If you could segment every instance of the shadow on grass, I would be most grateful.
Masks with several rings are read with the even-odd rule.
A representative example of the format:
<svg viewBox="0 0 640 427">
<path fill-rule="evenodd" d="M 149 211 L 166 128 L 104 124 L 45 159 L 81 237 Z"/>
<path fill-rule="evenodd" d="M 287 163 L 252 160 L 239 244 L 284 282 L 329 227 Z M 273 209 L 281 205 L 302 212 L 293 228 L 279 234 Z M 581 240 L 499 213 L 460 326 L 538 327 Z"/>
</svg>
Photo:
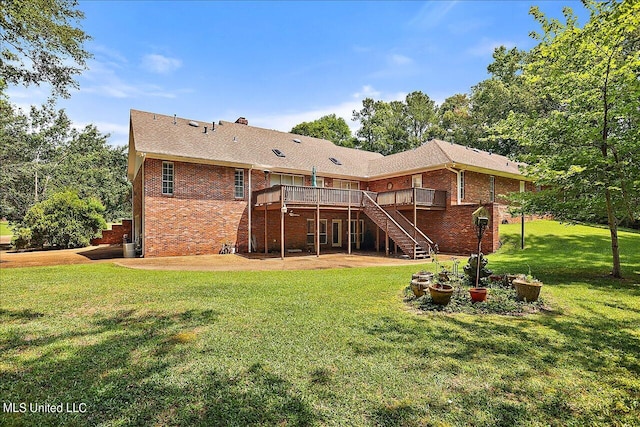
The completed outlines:
<svg viewBox="0 0 640 427">
<path fill-rule="evenodd" d="M 0 413 L 0 425 L 40 426 L 45 425 L 207 425 L 307 425 L 313 422 L 312 410 L 296 393 L 292 384 L 261 365 L 254 365 L 245 371 L 230 375 L 220 366 L 198 366 L 197 374 L 184 365 L 183 350 L 197 341 L 198 328 L 215 323 L 219 314 L 211 310 L 193 310 L 172 314 L 124 310 L 109 316 L 95 316 L 89 324 L 59 335 L 52 333 L 33 338 L 26 332 L 13 331 L 0 345 L 6 355 L 4 368 L 0 371 L 0 394 L 5 402 L 62 403 L 86 403 L 86 413 Z M 3 310 L 2 316 L 29 318 L 29 313 L 13 314 Z"/>
<path fill-rule="evenodd" d="M 437 315 L 406 318 L 383 318 L 365 329 L 368 339 L 364 338 L 351 347 L 357 356 L 378 353 L 392 355 L 399 348 L 418 363 L 406 363 L 418 376 L 425 372 L 436 373 L 449 392 L 457 393 L 457 405 L 469 413 L 479 407 L 489 424 L 506 426 L 536 423 L 591 425 L 613 425 L 634 419 L 628 411 L 640 395 L 640 383 L 627 380 L 640 377 L 640 338 L 634 332 L 640 328 L 639 316 L 623 321 L 608 318 L 595 311 L 583 315 L 577 316 L 560 316 L 541 314 L 520 318 Z M 411 425 L 424 413 L 424 402 L 410 402 L 397 406 L 382 406 L 373 411 L 373 419 L 384 425 Z M 584 388 L 588 389 L 586 395 L 592 400 L 604 390 L 616 398 L 591 406 L 582 404 Z M 431 407 L 431 413 L 446 418 L 451 409 Z"/>
<path fill-rule="evenodd" d="M 625 234 L 620 236 L 621 260 L 624 279 L 615 279 L 609 276 L 612 268 L 611 243 L 607 236 L 595 234 L 591 235 L 540 235 L 528 236 L 525 250 L 519 250 L 519 237 L 513 234 L 504 235 L 503 247 L 499 254 L 489 257 L 492 268 L 499 272 L 528 273 L 529 267 L 533 275 L 543 280 L 550 280 L 554 283 L 585 282 L 595 287 L 632 290 L 634 295 L 640 295 L 640 254 L 635 248 L 640 247 L 640 234 Z"/>
</svg>

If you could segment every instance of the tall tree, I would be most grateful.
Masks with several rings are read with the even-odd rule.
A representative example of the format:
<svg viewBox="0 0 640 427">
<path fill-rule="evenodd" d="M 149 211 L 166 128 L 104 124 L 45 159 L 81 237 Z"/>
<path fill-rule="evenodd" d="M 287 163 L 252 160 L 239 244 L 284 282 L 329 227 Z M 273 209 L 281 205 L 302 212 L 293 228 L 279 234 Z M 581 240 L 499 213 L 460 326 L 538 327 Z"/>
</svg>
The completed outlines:
<svg viewBox="0 0 640 427">
<path fill-rule="evenodd" d="M 640 179 L 640 25 L 640 3 L 636 1 L 610 2 L 602 3 L 586 0 L 584 2 L 590 13 L 590 19 L 582 29 L 578 27 L 576 18 L 570 9 L 564 9 L 565 23 L 548 19 L 536 8 L 531 8 L 531 13 L 541 25 L 543 34 L 535 35 L 540 42 L 531 52 L 524 74 L 527 83 L 547 104 L 548 108 L 528 115 L 512 113 L 506 121 L 506 127 L 526 147 L 537 162 L 528 171 L 539 183 L 550 186 L 547 190 L 529 195 L 524 199 L 525 207 L 532 211 L 553 213 L 557 218 L 573 220 L 605 217 L 610 231 L 612 254 L 612 276 L 618 278 L 622 276 L 618 235 L 618 225 L 622 217 L 639 219 Z"/>
<path fill-rule="evenodd" d="M 400 152 L 420 145 L 432 134 L 437 122 L 435 110 L 435 103 L 425 94 L 419 91 L 414 91 L 406 96 L 404 101 L 376 101 L 370 98 L 363 100 L 363 109 L 354 111 L 352 120 L 360 122 L 360 128 L 356 133 L 358 140 L 358 146 L 366 150 L 389 154 Z"/>
<path fill-rule="evenodd" d="M 313 121 L 300 123 L 292 128 L 291 133 L 325 139 L 333 142 L 337 145 L 349 147 L 354 147 L 354 140 L 349 127 L 344 119 L 333 114 L 330 114 Z"/>
<path fill-rule="evenodd" d="M 4 103 L 0 97 L 0 106 L 7 115 L 0 118 L 0 159 L 2 166 L 0 177 L 0 214 L 13 221 L 20 221 L 32 205 L 46 198 L 54 192 L 72 188 L 84 198 L 93 197 L 99 198 L 106 208 L 105 215 L 109 221 L 130 215 L 130 187 L 126 179 L 127 154 L 124 147 L 110 147 L 107 142 L 108 135 L 101 134 L 94 125 L 90 125 L 80 132 L 72 128 L 71 123 L 64 110 L 56 110 L 52 100 L 40 108 L 32 107 L 28 116 L 14 109 L 8 102 Z"/>
<path fill-rule="evenodd" d="M 33 84 L 48 83 L 52 86 L 54 94 L 69 97 L 69 87 L 78 87 L 73 77 L 86 68 L 86 60 L 90 57 L 90 53 L 83 49 L 83 44 L 89 37 L 78 26 L 84 15 L 77 8 L 77 0 L 2 0 L 0 6 L 0 79 L 9 84 L 22 84 L 26 86 Z"/>
<path fill-rule="evenodd" d="M 527 56 L 527 52 L 514 48 L 508 50 L 503 45 L 494 50 L 493 57 L 494 61 L 487 68 L 491 78 L 482 81 L 472 87 L 470 99 L 472 104 L 471 113 L 476 132 L 473 140 L 469 141 L 469 145 L 488 151 L 492 151 L 504 155 L 516 155 L 522 150 L 516 140 L 501 133 L 501 128 L 497 125 L 502 120 L 506 119 L 510 113 L 527 113 L 537 108 L 540 99 L 536 94 L 529 91 L 523 80 L 523 69 Z"/>
</svg>

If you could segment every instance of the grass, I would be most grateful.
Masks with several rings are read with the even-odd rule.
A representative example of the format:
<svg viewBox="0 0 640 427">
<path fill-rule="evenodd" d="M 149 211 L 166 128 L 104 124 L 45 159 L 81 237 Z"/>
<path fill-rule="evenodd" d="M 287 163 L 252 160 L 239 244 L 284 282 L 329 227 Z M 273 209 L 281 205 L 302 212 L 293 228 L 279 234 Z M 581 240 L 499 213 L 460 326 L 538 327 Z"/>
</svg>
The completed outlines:
<svg viewBox="0 0 640 427">
<path fill-rule="evenodd" d="M 531 271 L 546 283 L 541 294 L 557 308 L 556 312 L 520 317 L 433 313 L 420 315 L 406 308 L 401 295 L 413 272 L 435 265 L 293 272 L 175 272 L 130 270 L 106 264 L 1 270 L 0 321 L 0 394 L 2 402 L 86 403 L 86 413 L 0 413 L 0 425 L 296 425 L 419 425 L 530 426 L 640 425 L 640 253 L 640 234 L 620 233 L 625 280 L 610 280 L 606 230 L 548 222 L 528 224 L 527 250 L 515 250 L 519 227 L 504 226 L 502 251 L 490 257 L 489 267 L 499 272 Z"/>
<path fill-rule="evenodd" d="M 13 234 L 12 230 L 10 229 L 8 221 L 0 221 L 0 236 L 12 236 Z"/>
</svg>

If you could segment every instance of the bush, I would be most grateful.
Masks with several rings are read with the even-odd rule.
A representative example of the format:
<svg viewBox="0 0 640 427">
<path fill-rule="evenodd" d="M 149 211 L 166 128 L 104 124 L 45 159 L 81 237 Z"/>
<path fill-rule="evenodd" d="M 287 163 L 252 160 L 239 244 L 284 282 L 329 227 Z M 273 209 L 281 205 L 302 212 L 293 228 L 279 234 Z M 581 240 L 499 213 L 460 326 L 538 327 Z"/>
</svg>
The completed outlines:
<svg viewBox="0 0 640 427">
<path fill-rule="evenodd" d="M 15 228 L 19 235 L 15 242 L 17 248 L 19 244 L 25 247 L 38 247 L 49 246 L 63 248 L 71 248 L 89 246 L 91 238 L 99 237 L 102 229 L 106 229 L 106 222 L 102 215 L 105 210 L 104 206 L 96 198 L 81 199 L 75 191 L 68 190 L 61 192 L 55 193 L 45 200 L 31 207 L 20 225 Z"/>
</svg>

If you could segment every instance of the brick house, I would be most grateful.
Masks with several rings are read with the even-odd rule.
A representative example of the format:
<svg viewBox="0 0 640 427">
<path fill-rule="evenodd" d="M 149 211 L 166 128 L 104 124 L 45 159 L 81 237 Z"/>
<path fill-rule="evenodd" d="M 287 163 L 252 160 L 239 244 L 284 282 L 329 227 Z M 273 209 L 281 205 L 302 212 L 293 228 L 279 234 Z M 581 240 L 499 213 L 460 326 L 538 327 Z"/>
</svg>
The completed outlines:
<svg viewBox="0 0 640 427">
<path fill-rule="evenodd" d="M 482 203 L 490 212 L 491 224 L 483 240 L 483 253 L 494 252 L 499 246 L 498 224 L 507 217 L 503 196 L 512 191 L 532 191 L 532 183 L 520 174 L 518 164 L 505 157 L 437 140 L 428 141 L 418 148 L 389 156 L 337 146 L 330 141 L 249 126 L 247 119 L 204 123 L 180 118 L 132 110 L 130 118 L 128 176 L 133 185 L 133 213 L 132 236 L 143 256 L 161 256 L 218 253 L 224 243 L 232 244 L 240 252 L 275 252 L 284 257 L 289 252 L 319 253 L 326 250 L 364 249 L 388 252 L 401 252 L 413 258 L 428 257 L 437 245 L 442 252 L 473 253 L 476 240 L 470 214 Z"/>
</svg>

